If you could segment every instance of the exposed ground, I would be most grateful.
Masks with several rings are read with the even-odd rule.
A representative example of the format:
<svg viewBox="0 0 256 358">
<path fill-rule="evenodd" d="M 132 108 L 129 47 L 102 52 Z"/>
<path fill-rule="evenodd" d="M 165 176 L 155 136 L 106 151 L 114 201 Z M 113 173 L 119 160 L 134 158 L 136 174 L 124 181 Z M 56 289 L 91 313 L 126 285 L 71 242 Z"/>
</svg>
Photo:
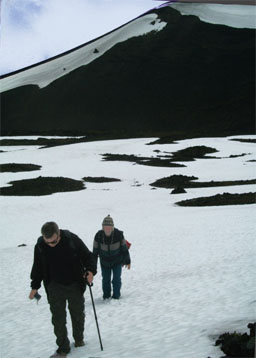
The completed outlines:
<svg viewBox="0 0 256 358">
<path fill-rule="evenodd" d="M 36 196 L 47 195 L 59 192 L 65 192 L 81 190 L 85 189 L 84 182 L 68 178 L 60 177 L 39 177 L 34 179 L 27 179 L 8 182 L 13 186 L 4 187 L 0 188 L 0 195 L 15 196 Z"/>
<path fill-rule="evenodd" d="M 116 178 L 102 177 L 104 176 L 98 177 L 92 177 L 88 176 L 88 177 L 81 178 L 86 182 L 98 183 L 113 182 L 117 182 L 122 180 Z"/>
<path fill-rule="evenodd" d="M 223 181 L 219 181 L 199 182 L 195 182 L 198 178 L 199 177 L 191 176 L 177 175 L 173 175 L 171 176 L 159 179 L 149 185 L 156 187 L 166 188 L 168 189 L 177 187 L 190 188 L 202 188 L 209 187 L 226 186 L 241 185 L 256 184 L 256 179 L 249 180 Z"/>
<path fill-rule="evenodd" d="M 33 164 L 14 163 L 8 163 L 6 164 L 0 164 L 0 172 L 20 172 L 29 171 L 40 170 L 42 166 Z"/>
<path fill-rule="evenodd" d="M 181 201 L 176 203 L 177 205 L 182 206 L 212 206 L 229 205 L 256 204 L 256 193 L 249 192 L 251 193 L 235 194 L 225 193 L 212 196 L 208 197 L 202 197 Z"/>
</svg>

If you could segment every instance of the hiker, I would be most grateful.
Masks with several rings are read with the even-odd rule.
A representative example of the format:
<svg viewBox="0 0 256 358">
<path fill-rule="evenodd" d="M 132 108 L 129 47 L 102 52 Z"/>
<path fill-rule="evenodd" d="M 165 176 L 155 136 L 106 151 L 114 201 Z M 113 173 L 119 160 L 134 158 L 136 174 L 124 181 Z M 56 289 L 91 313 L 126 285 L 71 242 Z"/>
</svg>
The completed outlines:
<svg viewBox="0 0 256 358">
<path fill-rule="evenodd" d="M 73 337 L 75 341 L 75 347 L 79 347 L 84 346 L 84 322 L 85 318 L 84 309 L 84 293 L 86 286 L 86 280 L 90 285 L 96 272 L 96 261 L 94 256 L 79 237 L 67 230 L 60 230 L 58 226 L 55 222 L 47 222 L 42 226 L 41 231 L 42 235 L 38 239 L 34 249 L 34 261 L 31 273 L 31 291 L 29 295 L 30 299 L 36 298 L 38 289 L 41 287 L 41 281 L 43 281 L 52 316 L 52 321 L 58 349 L 50 358 L 65 357 L 70 351 L 70 342 L 67 335 L 66 320 L 66 302 L 67 300 L 72 323 Z"/>
<path fill-rule="evenodd" d="M 105 217 L 102 223 L 102 229 L 97 232 L 94 239 L 93 248 L 93 253 L 98 261 L 99 255 L 102 274 L 102 279 L 103 299 L 109 299 L 111 296 L 111 275 L 113 274 L 112 284 L 113 286 L 113 292 L 112 299 L 120 299 L 122 265 L 125 265 L 129 270 L 131 266 L 131 262 L 129 252 L 126 244 L 126 240 L 124 239 L 123 232 L 114 227 L 114 223 L 112 217 L 109 215 Z"/>
</svg>

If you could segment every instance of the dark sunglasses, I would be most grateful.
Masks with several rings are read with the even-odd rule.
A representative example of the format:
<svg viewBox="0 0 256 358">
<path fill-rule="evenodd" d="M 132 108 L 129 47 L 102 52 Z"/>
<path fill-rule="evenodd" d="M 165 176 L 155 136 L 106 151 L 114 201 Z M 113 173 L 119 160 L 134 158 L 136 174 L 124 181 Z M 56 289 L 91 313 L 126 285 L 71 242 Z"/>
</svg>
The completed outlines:
<svg viewBox="0 0 256 358">
<path fill-rule="evenodd" d="M 50 242 L 49 242 L 45 240 L 44 240 L 47 245 L 57 244 L 56 243 L 58 242 L 58 238 L 54 240 Z"/>
</svg>

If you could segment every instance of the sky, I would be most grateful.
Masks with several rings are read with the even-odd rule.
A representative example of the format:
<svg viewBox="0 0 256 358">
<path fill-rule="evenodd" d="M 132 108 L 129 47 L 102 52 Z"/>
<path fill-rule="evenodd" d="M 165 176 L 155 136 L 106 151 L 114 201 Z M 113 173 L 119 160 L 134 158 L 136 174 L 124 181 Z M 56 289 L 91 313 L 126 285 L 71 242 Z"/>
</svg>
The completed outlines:
<svg viewBox="0 0 256 358">
<path fill-rule="evenodd" d="M 165 1 L 142 0 L 42 0 L 0 0 L 1 22 L 0 47 L 1 54 L 0 59 L 0 75 L 20 69 L 71 49 L 104 34 L 129 21 L 154 7 L 161 5 Z"/>
</svg>

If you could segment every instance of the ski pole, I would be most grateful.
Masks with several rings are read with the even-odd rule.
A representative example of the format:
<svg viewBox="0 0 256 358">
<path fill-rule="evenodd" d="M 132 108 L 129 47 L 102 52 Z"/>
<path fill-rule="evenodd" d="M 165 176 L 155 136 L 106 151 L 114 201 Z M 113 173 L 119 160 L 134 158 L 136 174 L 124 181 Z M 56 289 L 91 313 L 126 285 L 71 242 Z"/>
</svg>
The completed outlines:
<svg viewBox="0 0 256 358">
<path fill-rule="evenodd" d="M 87 284 L 89 287 L 91 299 L 94 312 L 95 319 L 98 333 L 100 343 L 101 351 L 103 351 L 103 347 L 100 333 L 99 328 L 97 317 L 97 316 L 96 312 L 93 298 L 91 286 L 92 288 L 93 284 L 93 283 L 90 284 L 87 280 Z"/>
</svg>

